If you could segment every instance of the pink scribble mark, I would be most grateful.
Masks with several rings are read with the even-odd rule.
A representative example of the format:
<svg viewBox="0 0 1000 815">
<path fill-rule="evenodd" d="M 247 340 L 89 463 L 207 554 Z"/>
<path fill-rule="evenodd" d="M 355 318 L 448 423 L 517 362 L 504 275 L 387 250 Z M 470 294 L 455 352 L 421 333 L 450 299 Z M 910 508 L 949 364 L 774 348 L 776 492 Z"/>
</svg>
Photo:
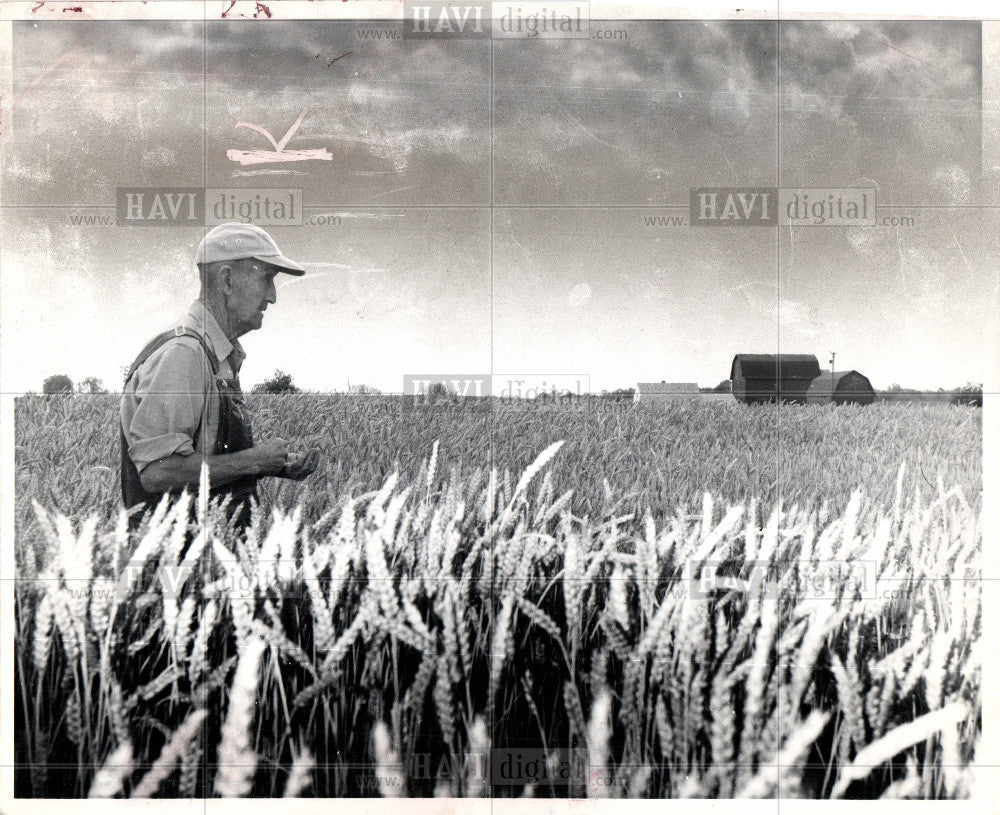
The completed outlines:
<svg viewBox="0 0 1000 815">
<path fill-rule="evenodd" d="M 332 156 L 326 148 L 287 151 L 284 149 L 301 124 L 309 108 L 303 108 L 297 119 L 280 140 L 276 141 L 268 131 L 260 126 L 244 122 L 238 122 L 233 126 L 250 129 L 263 135 L 274 147 L 274 151 L 260 150 L 228 150 L 226 155 L 229 159 L 242 165 L 247 165 L 280 162 L 290 162 L 312 160 L 332 160 Z"/>
<path fill-rule="evenodd" d="M 887 47 L 912 59 L 922 64 L 926 64 L 924 61 L 913 55 L 899 49 L 892 45 L 888 40 L 883 38 L 883 42 Z"/>
<path fill-rule="evenodd" d="M 40 0 L 35 6 L 31 8 L 31 12 L 34 13 L 41 9 L 45 4 L 44 0 Z"/>
<path fill-rule="evenodd" d="M 353 54 L 353 52 L 345 52 L 327 61 L 327 67 L 331 66 L 339 60 L 344 58 Z M 316 59 L 320 58 L 321 54 L 317 54 Z"/>
<path fill-rule="evenodd" d="M 79 6 L 74 6 L 72 7 L 64 7 L 62 10 L 64 13 L 68 11 L 78 13 L 83 13 L 83 8 Z"/>
<path fill-rule="evenodd" d="M 255 12 L 251 15 L 253 19 L 260 19 L 262 14 L 267 18 L 272 18 L 272 12 L 267 4 L 260 2 L 255 2 Z M 230 13 L 235 7 L 237 0 L 230 0 L 228 7 L 221 13 L 221 18 L 228 18 Z M 241 13 L 234 15 L 240 18 L 247 19 L 247 15 Z"/>
<path fill-rule="evenodd" d="M 47 76 L 51 73 L 63 62 L 77 54 L 79 49 L 74 50 L 63 54 L 52 62 L 39 74 L 31 80 L 14 102 L 11 108 L 12 111 L 17 108 L 26 95 L 36 88 L 42 81 Z"/>
</svg>

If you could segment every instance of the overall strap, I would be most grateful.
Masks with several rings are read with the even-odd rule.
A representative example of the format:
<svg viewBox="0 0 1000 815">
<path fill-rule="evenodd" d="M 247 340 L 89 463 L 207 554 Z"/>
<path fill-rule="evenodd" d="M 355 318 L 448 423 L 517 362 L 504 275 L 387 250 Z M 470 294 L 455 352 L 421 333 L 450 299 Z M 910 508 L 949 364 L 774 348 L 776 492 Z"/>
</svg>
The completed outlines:
<svg viewBox="0 0 1000 815">
<path fill-rule="evenodd" d="M 183 337 L 192 337 L 199 341 L 206 354 L 214 376 L 218 375 L 219 363 L 214 353 L 208 345 L 206 339 L 199 333 L 189 328 L 182 326 L 178 326 L 156 336 L 144 347 L 130 367 L 125 378 L 125 386 L 129 382 L 137 369 L 157 350 L 163 345 L 176 338 Z"/>
</svg>

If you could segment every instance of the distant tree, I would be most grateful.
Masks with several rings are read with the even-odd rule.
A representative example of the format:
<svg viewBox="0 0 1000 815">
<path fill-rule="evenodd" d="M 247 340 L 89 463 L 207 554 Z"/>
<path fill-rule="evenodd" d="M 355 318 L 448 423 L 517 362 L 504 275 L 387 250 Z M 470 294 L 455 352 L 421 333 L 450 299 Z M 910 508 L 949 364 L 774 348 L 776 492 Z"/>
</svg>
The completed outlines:
<svg viewBox="0 0 1000 815">
<path fill-rule="evenodd" d="M 93 376 L 88 376 L 81 381 L 77 386 L 77 391 L 82 394 L 105 394 L 109 391 L 104 387 L 103 382 L 100 378 Z"/>
<path fill-rule="evenodd" d="M 983 407 L 983 386 L 979 384 L 970 383 L 965 386 L 957 389 L 952 394 L 951 401 L 953 404 L 979 407 Z"/>
<path fill-rule="evenodd" d="M 426 394 L 427 399 L 432 402 L 441 399 L 447 399 L 451 397 L 452 393 L 447 384 L 443 382 L 434 382 L 429 387 Z"/>
<path fill-rule="evenodd" d="M 64 393 L 73 393 L 74 386 L 72 381 L 66 374 L 59 374 L 50 376 L 43 381 L 43 394 L 50 395 Z"/>
<path fill-rule="evenodd" d="M 296 393 L 300 391 L 298 387 L 294 385 L 291 374 L 286 373 L 280 370 L 276 370 L 272 376 L 254 386 L 251 390 L 252 393 L 266 393 L 270 394 L 291 393 Z"/>
<path fill-rule="evenodd" d="M 621 389 L 617 389 L 608 393 L 607 398 L 612 401 L 617 402 L 633 401 L 635 393 L 635 388 L 623 388 Z"/>
<path fill-rule="evenodd" d="M 716 393 L 732 393 L 732 381 L 729 379 L 724 379 L 711 390 Z"/>
<path fill-rule="evenodd" d="M 349 393 L 357 395 L 377 395 L 382 393 L 378 388 L 362 383 L 363 384 L 354 385 L 349 387 Z"/>
</svg>

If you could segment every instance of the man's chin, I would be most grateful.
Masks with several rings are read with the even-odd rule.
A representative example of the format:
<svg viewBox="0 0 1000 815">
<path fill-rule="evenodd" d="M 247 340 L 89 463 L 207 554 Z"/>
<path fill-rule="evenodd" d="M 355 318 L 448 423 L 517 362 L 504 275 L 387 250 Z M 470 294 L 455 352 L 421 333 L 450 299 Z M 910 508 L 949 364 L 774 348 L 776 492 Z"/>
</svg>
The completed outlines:
<svg viewBox="0 0 1000 815">
<path fill-rule="evenodd" d="M 243 323 L 243 327 L 239 334 L 242 335 L 261 328 L 263 324 L 263 314 L 258 313 L 256 316 L 249 319 Z"/>
</svg>

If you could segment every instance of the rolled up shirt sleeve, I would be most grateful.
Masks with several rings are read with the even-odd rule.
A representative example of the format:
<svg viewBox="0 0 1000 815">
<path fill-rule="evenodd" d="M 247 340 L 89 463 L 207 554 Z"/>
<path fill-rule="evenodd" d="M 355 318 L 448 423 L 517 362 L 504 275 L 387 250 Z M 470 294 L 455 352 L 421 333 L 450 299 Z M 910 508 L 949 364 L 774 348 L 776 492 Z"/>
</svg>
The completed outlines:
<svg viewBox="0 0 1000 815">
<path fill-rule="evenodd" d="M 206 404 L 207 394 L 204 353 L 181 342 L 171 342 L 137 374 L 139 378 L 135 393 L 138 403 L 126 432 L 129 444 L 129 454 L 140 473 L 151 463 L 173 455 L 192 455 L 195 451 L 195 440 Z"/>
</svg>

